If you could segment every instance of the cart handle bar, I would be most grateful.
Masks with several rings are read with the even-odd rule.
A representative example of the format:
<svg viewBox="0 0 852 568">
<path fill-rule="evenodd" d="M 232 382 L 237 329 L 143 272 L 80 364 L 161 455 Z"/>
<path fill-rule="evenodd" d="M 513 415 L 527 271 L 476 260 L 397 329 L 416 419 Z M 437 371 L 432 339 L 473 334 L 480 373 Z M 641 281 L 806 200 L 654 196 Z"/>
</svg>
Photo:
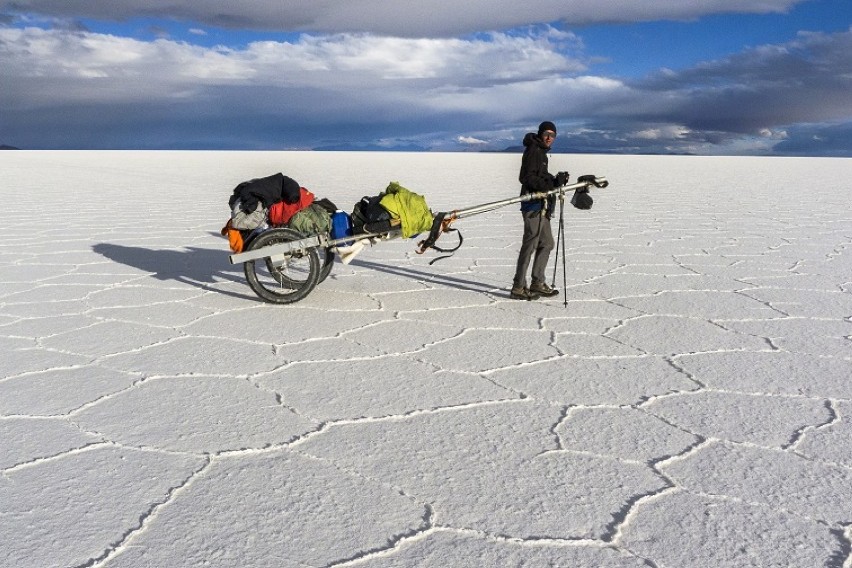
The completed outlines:
<svg viewBox="0 0 852 568">
<path fill-rule="evenodd" d="M 584 175 L 579 177 L 577 182 L 557 187 L 550 191 L 524 194 L 517 197 L 483 204 L 462 209 L 454 210 L 448 213 L 440 212 L 435 215 L 428 239 L 418 242 L 417 254 L 423 254 L 430 248 L 435 248 L 435 243 L 441 234 L 448 231 L 454 221 L 476 215 L 489 212 L 516 203 L 540 199 L 545 199 L 552 195 L 564 196 L 566 192 L 574 190 L 587 190 L 591 187 L 602 188 L 608 187 L 608 182 L 605 177 L 600 177 L 592 175 Z"/>
</svg>

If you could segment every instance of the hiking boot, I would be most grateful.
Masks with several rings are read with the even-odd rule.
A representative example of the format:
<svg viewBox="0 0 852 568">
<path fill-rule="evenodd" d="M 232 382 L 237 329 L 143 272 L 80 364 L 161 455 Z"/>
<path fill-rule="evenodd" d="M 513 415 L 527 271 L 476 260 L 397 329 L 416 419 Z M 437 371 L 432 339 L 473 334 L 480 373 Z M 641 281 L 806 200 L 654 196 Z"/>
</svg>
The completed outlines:
<svg viewBox="0 0 852 568">
<path fill-rule="evenodd" d="M 534 282 L 529 289 L 530 293 L 537 294 L 543 297 L 550 297 L 558 295 L 559 291 L 556 289 L 552 288 L 543 282 Z"/>
<path fill-rule="evenodd" d="M 539 298 L 539 295 L 531 292 L 531 291 L 524 287 L 512 287 L 510 294 L 510 298 L 520 300 L 535 300 Z"/>
</svg>

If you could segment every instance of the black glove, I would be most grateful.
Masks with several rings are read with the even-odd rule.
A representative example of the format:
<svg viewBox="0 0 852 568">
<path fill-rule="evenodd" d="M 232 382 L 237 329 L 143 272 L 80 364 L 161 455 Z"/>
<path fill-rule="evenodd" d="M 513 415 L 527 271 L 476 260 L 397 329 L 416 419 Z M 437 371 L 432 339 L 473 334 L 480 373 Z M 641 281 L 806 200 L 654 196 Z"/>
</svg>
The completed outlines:
<svg viewBox="0 0 852 568">
<path fill-rule="evenodd" d="M 561 171 L 556 174 L 555 179 L 555 186 L 560 187 L 566 185 L 568 181 L 569 177 L 569 172 Z"/>
</svg>

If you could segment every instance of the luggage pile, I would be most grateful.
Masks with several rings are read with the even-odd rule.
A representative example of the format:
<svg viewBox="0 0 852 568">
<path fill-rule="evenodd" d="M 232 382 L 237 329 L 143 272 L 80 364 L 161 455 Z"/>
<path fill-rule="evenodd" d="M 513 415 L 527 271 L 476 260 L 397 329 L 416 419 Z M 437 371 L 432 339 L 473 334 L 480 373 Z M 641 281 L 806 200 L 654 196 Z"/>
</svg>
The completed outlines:
<svg viewBox="0 0 852 568">
<path fill-rule="evenodd" d="M 331 217 L 338 208 L 328 199 L 316 199 L 314 194 L 291 178 L 280 173 L 271 176 L 253 179 L 239 184 L 234 190 L 229 200 L 231 215 L 225 226 L 221 230 L 221 234 L 228 237 L 231 250 L 236 253 L 243 251 L 250 240 L 268 228 L 285 226 L 306 234 L 310 234 L 328 231 L 331 225 Z"/>
<path fill-rule="evenodd" d="M 433 217 L 424 197 L 407 189 L 396 182 L 391 182 L 383 192 L 374 196 L 365 196 L 354 206 L 351 215 L 343 211 L 327 198 L 317 199 L 315 195 L 288 176 L 278 173 L 271 176 L 253 179 L 239 184 L 234 190 L 229 200 L 231 216 L 221 231 L 222 235 L 228 237 L 231 250 L 236 253 L 242 252 L 253 238 L 270 228 L 288 227 L 304 235 L 327 234 L 334 240 L 354 236 L 353 243 L 344 243 L 344 246 L 354 244 L 360 234 L 389 232 L 399 230 L 405 239 L 431 229 Z"/>
</svg>

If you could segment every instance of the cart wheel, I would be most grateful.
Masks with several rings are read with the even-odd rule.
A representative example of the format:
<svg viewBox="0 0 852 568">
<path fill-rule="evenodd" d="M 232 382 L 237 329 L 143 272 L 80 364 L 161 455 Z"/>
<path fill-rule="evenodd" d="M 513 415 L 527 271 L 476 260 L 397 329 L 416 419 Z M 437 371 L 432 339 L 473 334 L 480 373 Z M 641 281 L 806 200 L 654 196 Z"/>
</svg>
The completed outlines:
<svg viewBox="0 0 852 568">
<path fill-rule="evenodd" d="M 317 284 L 321 270 L 321 261 L 316 248 L 310 248 L 304 252 L 276 255 L 245 262 L 244 271 L 249 285 L 260 298 L 268 302 L 282 304 L 297 302 L 307 296 Z M 276 228 L 264 232 L 252 240 L 247 250 L 255 250 L 266 246 L 303 239 L 302 235 L 296 231 L 286 228 Z"/>
</svg>

